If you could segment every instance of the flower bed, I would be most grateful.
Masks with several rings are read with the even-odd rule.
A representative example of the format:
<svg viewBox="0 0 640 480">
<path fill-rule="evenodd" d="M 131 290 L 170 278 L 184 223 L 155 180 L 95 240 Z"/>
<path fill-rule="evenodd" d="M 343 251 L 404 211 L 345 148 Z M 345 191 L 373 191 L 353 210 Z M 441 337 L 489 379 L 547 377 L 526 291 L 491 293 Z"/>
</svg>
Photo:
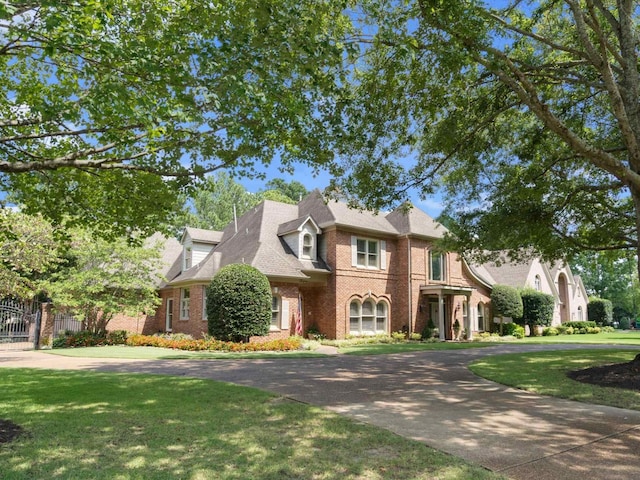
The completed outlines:
<svg viewBox="0 0 640 480">
<path fill-rule="evenodd" d="M 157 336 L 150 336 L 137 334 L 133 334 L 128 337 L 126 341 L 126 345 L 133 346 L 148 346 L 193 351 L 213 351 L 236 352 L 275 351 L 287 351 L 296 350 L 301 348 L 302 343 L 300 338 L 293 337 L 282 339 L 251 343 L 243 343 L 227 342 L 214 339 L 202 339 L 198 340 L 182 338 L 180 339 L 174 339 Z"/>
</svg>

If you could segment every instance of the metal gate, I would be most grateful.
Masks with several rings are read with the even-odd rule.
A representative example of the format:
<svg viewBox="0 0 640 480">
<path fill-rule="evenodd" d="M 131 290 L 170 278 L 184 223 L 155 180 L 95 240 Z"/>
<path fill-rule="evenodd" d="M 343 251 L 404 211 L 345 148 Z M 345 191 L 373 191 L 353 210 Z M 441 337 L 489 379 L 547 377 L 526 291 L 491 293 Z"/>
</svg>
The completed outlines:
<svg viewBox="0 0 640 480">
<path fill-rule="evenodd" d="M 0 350 L 7 350 L 11 349 L 18 350 L 37 348 L 40 334 L 41 306 L 40 302 L 34 301 L 26 301 L 14 299 L 2 299 L 0 302 Z"/>
</svg>

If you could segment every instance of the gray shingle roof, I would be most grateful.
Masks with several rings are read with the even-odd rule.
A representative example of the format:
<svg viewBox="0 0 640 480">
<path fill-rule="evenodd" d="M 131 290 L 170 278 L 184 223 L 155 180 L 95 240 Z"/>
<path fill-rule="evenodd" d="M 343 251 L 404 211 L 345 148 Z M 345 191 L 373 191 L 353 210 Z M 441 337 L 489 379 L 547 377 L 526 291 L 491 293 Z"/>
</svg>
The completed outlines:
<svg viewBox="0 0 640 480">
<path fill-rule="evenodd" d="M 521 288 L 525 286 L 528 275 L 531 269 L 533 260 L 529 260 L 525 263 L 516 263 L 502 262 L 499 266 L 493 262 L 486 263 L 481 266 L 490 276 L 494 280 L 494 284 L 498 284 L 509 285 L 517 288 Z"/>
<path fill-rule="evenodd" d="M 220 243 L 222 236 L 223 232 L 216 231 L 191 227 L 186 227 L 183 235 L 183 239 L 187 233 L 194 242 L 216 244 Z"/>
<path fill-rule="evenodd" d="M 279 235 L 284 235 L 295 231 L 310 218 L 319 228 L 334 226 L 349 230 L 362 231 L 379 236 L 416 235 L 439 239 L 446 230 L 425 213 L 414 207 L 409 213 L 398 210 L 386 216 L 368 211 L 351 210 L 345 203 L 333 201 L 326 202 L 321 193 L 316 189 L 296 206 L 267 200 L 248 211 L 238 219 L 237 230 L 234 222 L 230 223 L 222 233 L 190 228 L 185 229 L 193 240 L 211 239 L 212 243 L 219 242 L 203 261 L 184 272 L 176 274 L 171 283 L 175 284 L 210 280 L 221 267 L 235 263 L 244 263 L 254 266 L 270 277 L 306 279 L 310 273 L 327 273 L 331 270 L 321 258 L 316 261 L 298 259 Z"/>
<path fill-rule="evenodd" d="M 399 233 L 404 235 L 411 234 L 429 238 L 442 238 L 447 229 L 421 210 L 415 207 L 408 209 L 401 206 L 386 216 L 387 220 L 394 226 Z"/>
<path fill-rule="evenodd" d="M 158 283 L 158 288 L 162 288 L 167 285 L 167 281 L 175 277 L 180 273 L 182 262 L 182 246 L 178 240 L 174 238 L 168 238 L 159 233 L 155 233 L 144 241 L 144 246 L 150 248 L 160 245 L 161 258 L 156 271 L 159 278 Z"/>
</svg>

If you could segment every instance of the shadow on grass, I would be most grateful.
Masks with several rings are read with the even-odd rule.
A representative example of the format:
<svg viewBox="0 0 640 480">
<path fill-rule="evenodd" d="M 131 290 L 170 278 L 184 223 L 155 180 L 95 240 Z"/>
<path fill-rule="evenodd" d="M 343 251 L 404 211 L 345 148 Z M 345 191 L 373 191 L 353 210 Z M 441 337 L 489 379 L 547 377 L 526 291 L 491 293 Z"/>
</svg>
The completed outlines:
<svg viewBox="0 0 640 480">
<path fill-rule="evenodd" d="M 380 429 L 354 422 L 335 414 L 254 389 L 201 379 L 140 375 L 7 369 L 0 371 L 0 418 L 10 418 L 28 432 L 0 449 L 3 479 L 98 479 L 129 478 L 162 479 L 185 478 L 234 480 L 247 479 L 323 478 L 329 480 L 348 478 L 499 478 L 489 472 Z"/>
</svg>

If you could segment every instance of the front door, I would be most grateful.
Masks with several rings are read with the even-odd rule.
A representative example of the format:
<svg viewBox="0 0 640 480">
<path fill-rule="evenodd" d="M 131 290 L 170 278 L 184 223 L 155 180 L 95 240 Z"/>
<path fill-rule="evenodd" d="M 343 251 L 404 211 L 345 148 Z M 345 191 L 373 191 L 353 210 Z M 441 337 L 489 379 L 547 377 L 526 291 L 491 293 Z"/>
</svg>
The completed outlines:
<svg viewBox="0 0 640 480">
<path fill-rule="evenodd" d="M 172 331 L 173 309 L 173 300 L 172 298 L 168 298 L 166 302 L 166 322 L 165 329 L 168 333 Z"/>
</svg>

